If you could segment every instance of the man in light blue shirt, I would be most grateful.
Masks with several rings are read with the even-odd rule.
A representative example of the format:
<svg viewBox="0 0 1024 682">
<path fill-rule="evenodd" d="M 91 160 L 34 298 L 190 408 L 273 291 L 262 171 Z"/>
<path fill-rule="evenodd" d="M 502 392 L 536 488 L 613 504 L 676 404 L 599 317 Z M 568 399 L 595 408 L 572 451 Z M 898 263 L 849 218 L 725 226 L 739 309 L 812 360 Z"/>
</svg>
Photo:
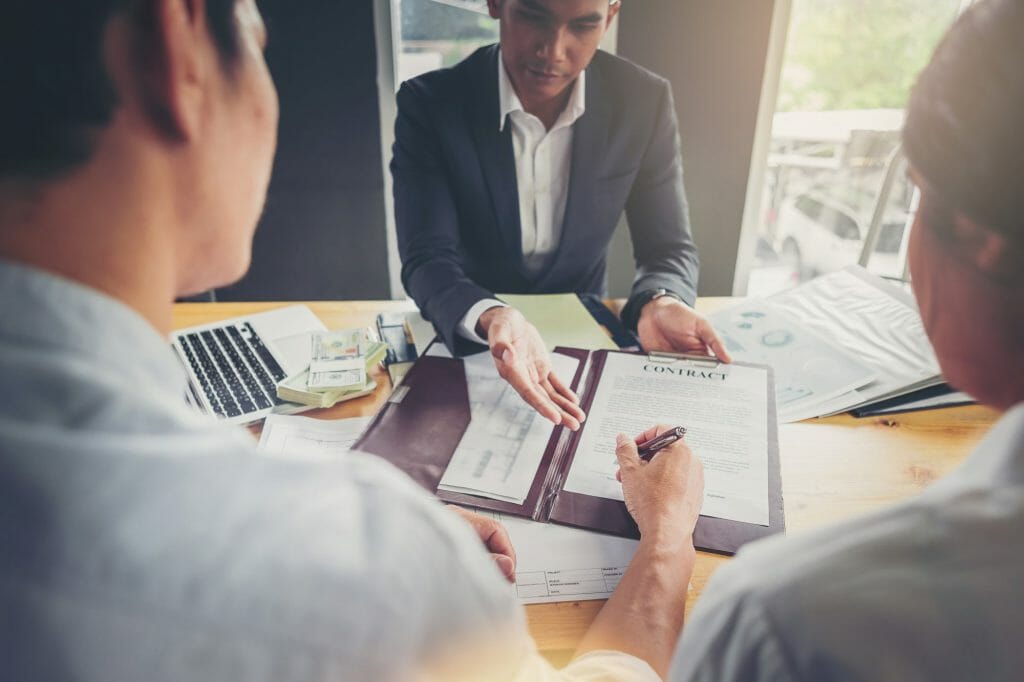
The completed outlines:
<svg viewBox="0 0 1024 682">
<path fill-rule="evenodd" d="M 913 681 L 1020 680 L 1024 672 L 1024 332 L 1024 82 L 1020 70 L 1024 60 L 1024 1 L 984 0 L 973 6 L 951 31 L 920 78 L 909 105 L 904 141 L 922 199 L 908 248 L 913 284 L 927 331 L 948 381 L 1005 414 L 963 465 L 916 498 L 870 516 L 795 537 L 768 540 L 750 545 L 713 577 L 699 601 L 681 639 L 671 678 L 677 681 Z"/>
<path fill-rule="evenodd" d="M 653 680 L 667 672 L 693 564 L 692 528 L 699 510 L 679 498 L 700 499 L 701 469 L 682 443 L 642 465 L 630 440 L 620 444 L 627 501 L 645 537 L 615 595 L 595 621 L 573 662 L 559 672 L 539 656 L 512 591 L 482 545 L 508 574 L 515 556 L 501 527 L 473 515 L 451 513 L 381 459 L 355 454 L 331 465 L 261 459 L 250 436 L 195 415 L 184 406 L 185 377 L 167 342 L 174 297 L 235 281 L 248 267 L 252 236 L 266 193 L 275 143 L 278 103 L 262 54 L 266 33 L 253 0 L 97 0 L 92 2 L 16 0 L 0 9 L 0 78 L 6 98 L 0 113 L 0 669 L 3 680 L 91 681 L 170 680 Z"/>
</svg>

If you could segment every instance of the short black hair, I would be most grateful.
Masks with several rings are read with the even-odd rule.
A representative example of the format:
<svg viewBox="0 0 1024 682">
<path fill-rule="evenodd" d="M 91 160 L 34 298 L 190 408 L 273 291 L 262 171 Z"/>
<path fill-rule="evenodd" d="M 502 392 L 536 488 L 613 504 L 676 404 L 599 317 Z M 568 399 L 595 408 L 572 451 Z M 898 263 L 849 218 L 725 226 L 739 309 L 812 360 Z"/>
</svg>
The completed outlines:
<svg viewBox="0 0 1024 682">
<path fill-rule="evenodd" d="M 1024 76 L 1024 3 L 1020 0 L 984 0 L 967 9 L 941 42 L 928 66 L 923 70 L 912 92 L 904 130 L 904 145 L 910 163 L 926 182 L 930 203 L 943 205 L 1020 244 L 1024 243 Z"/>
<path fill-rule="evenodd" d="M 144 29 L 153 19 L 152 0 L 5 0 L 0 11 L 0 91 L 4 96 L 4 104 L 0 108 L 0 178 L 49 179 L 88 161 L 93 151 L 95 132 L 108 125 L 117 106 L 117 96 L 103 60 L 103 36 L 109 21 L 119 13 L 128 12 Z M 206 0 L 207 21 L 223 62 L 229 67 L 236 60 L 239 48 L 234 12 L 236 0 Z"/>
</svg>

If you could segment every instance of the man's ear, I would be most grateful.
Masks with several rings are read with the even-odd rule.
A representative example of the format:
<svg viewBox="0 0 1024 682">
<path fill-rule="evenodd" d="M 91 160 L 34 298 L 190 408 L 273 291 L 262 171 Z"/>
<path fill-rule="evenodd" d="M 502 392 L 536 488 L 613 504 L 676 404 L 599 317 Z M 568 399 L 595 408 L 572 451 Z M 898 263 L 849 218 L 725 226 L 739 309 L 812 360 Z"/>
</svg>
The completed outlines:
<svg viewBox="0 0 1024 682">
<path fill-rule="evenodd" d="M 196 138 L 201 125 L 207 81 L 210 75 L 210 57 L 214 51 L 206 19 L 205 0 L 150 0 L 131 19 L 137 26 L 130 56 L 136 63 L 133 74 L 141 106 L 161 132 L 173 139 L 183 140 Z"/>
<path fill-rule="evenodd" d="M 606 29 L 610 26 L 612 22 L 619 12 L 621 8 L 621 2 L 616 2 L 610 4 L 606 21 Z"/>
<path fill-rule="evenodd" d="M 956 212 L 953 221 L 954 234 L 956 240 L 973 266 L 987 276 L 1002 279 L 1013 276 L 1019 277 L 1019 271 L 1022 261 L 1022 247 L 1014 243 L 1002 234 L 977 223 L 960 212 Z"/>
<path fill-rule="evenodd" d="M 487 4 L 490 17 L 494 19 L 500 19 L 501 14 L 501 10 L 504 0 L 487 0 Z"/>
</svg>

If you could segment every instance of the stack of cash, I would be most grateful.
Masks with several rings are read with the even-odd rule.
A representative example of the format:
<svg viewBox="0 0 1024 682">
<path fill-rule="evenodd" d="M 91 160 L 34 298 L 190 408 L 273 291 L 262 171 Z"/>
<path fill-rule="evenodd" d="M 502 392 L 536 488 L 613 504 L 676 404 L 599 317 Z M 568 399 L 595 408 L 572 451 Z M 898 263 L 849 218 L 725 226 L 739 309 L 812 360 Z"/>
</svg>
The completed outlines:
<svg viewBox="0 0 1024 682">
<path fill-rule="evenodd" d="M 367 342 L 366 335 L 362 329 L 350 329 L 337 331 L 319 332 L 311 334 L 311 360 L 307 385 L 310 390 L 318 392 L 345 390 L 362 387 L 366 379 L 366 370 L 362 356 L 362 348 Z"/>
<path fill-rule="evenodd" d="M 277 387 L 277 394 L 280 399 L 320 408 L 329 407 L 343 401 L 369 394 L 375 389 L 376 383 L 369 376 L 369 370 L 386 356 L 387 345 L 373 339 L 362 328 L 336 331 L 316 332 L 311 335 L 312 352 L 310 366 L 302 371 L 283 380 Z"/>
</svg>

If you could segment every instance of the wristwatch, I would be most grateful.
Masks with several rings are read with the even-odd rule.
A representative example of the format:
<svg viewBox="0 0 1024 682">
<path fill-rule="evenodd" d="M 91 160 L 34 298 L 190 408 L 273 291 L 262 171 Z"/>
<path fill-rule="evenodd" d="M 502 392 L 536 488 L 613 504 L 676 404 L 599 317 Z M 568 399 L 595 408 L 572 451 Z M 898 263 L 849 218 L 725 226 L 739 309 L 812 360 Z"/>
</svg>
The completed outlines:
<svg viewBox="0 0 1024 682">
<path fill-rule="evenodd" d="M 641 311 L 646 304 L 658 298 L 665 297 L 670 297 L 685 303 L 682 297 L 672 291 L 662 288 L 659 288 L 642 291 L 630 299 L 624 307 L 621 314 L 621 321 L 632 331 L 636 331 Z"/>
</svg>

